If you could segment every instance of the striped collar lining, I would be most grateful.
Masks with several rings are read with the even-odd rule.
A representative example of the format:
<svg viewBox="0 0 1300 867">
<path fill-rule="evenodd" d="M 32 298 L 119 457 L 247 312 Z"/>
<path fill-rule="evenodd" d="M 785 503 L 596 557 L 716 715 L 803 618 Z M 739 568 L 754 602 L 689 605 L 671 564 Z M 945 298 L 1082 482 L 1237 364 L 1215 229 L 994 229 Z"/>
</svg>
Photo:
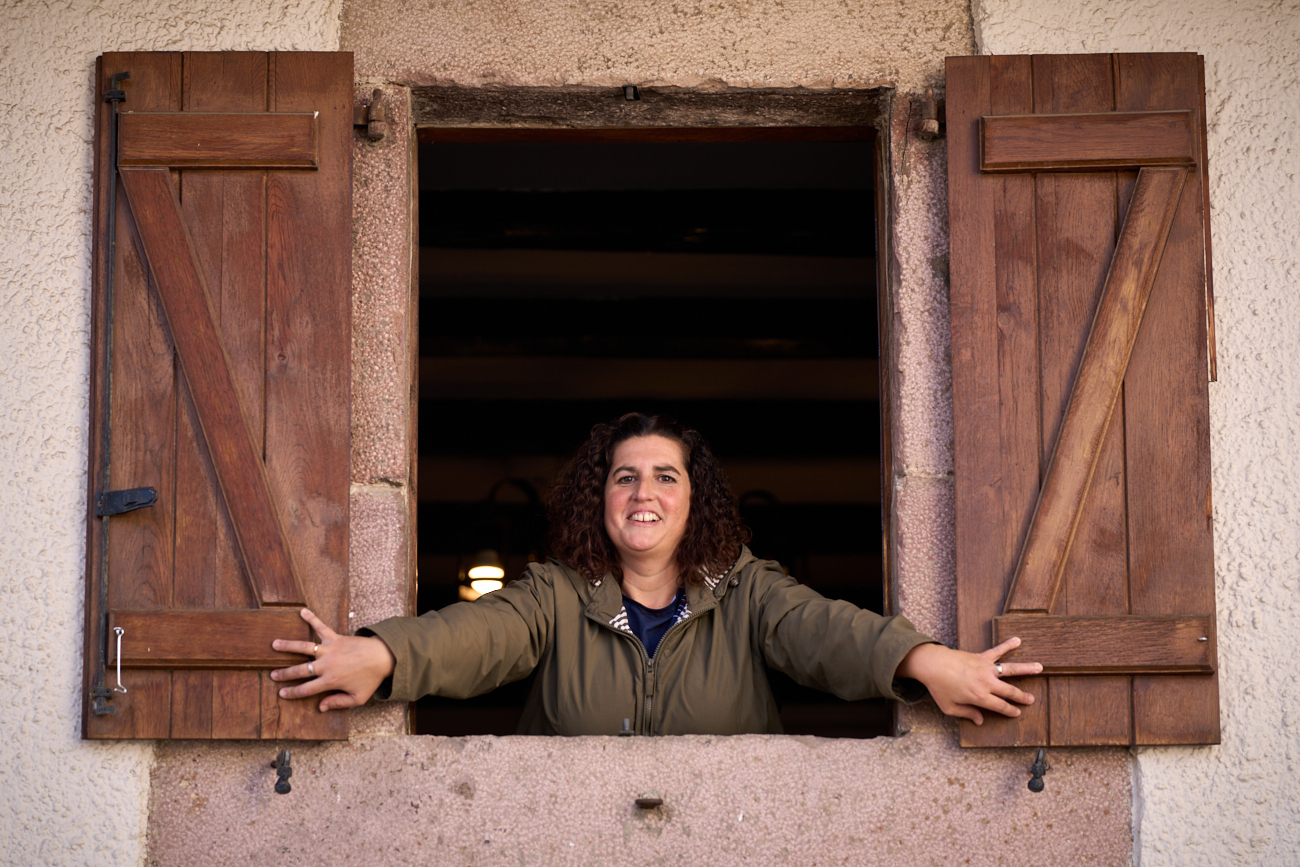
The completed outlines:
<svg viewBox="0 0 1300 867">
<path fill-rule="evenodd" d="M 608 622 L 613 628 L 630 634 L 634 634 L 629 624 L 626 606 L 622 605 L 619 613 Z M 689 618 L 692 614 L 684 594 L 679 599 L 672 626 Z"/>
</svg>

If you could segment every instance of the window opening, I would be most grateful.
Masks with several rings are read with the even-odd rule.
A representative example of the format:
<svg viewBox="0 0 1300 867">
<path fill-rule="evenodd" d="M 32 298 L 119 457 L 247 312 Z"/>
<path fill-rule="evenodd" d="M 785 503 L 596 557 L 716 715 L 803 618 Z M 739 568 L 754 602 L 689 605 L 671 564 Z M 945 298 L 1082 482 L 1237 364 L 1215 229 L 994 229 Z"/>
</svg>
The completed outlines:
<svg viewBox="0 0 1300 867">
<path fill-rule="evenodd" d="M 874 137 L 870 128 L 684 130 L 679 138 L 664 130 L 581 131 L 422 130 L 419 152 L 420 260 L 420 372 L 418 484 L 418 609 L 421 613 L 458 601 L 470 561 L 484 549 L 498 552 L 509 581 L 531 560 L 544 558 L 547 526 L 541 504 L 552 476 L 593 425 L 632 410 L 666 413 L 703 432 L 725 467 L 755 539 L 750 547 L 821 592 L 879 612 L 883 607 Z M 845 702 L 770 672 L 787 733 L 867 737 L 891 732 L 886 701 Z M 468 702 L 428 697 L 414 706 L 417 734 L 512 734 L 532 682 L 529 678 Z"/>
</svg>

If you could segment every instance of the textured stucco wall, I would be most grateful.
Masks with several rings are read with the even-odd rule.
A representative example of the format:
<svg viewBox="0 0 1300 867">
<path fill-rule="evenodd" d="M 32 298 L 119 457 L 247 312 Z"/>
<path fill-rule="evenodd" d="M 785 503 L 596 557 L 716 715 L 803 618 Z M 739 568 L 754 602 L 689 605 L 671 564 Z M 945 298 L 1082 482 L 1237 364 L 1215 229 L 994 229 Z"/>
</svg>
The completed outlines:
<svg viewBox="0 0 1300 867">
<path fill-rule="evenodd" d="M 511 85 L 546 86 L 572 85 L 615 86 L 627 84 L 693 87 L 723 84 L 740 87 L 862 87 L 884 82 L 910 90 L 941 81 L 944 55 L 972 53 L 968 0 L 867 0 L 863 2 L 829 2 L 825 0 L 594 0 L 479 0 L 350 0 L 344 4 L 343 45 L 357 52 L 357 77 L 414 84 Z"/>
<path fill-rule="evenodd" d="M 1139 749 L 1134 784 L 1136 852 L 1140 865 L 1275 865 L 1300 863 L 1300 800 L 1296 780 L 1300 755 L 1300 679 L 1293 664 L 1300 654 L 1300 395 L 1297 337 L 1300 333 L 1300 198 L 1296 195 L 1300 161 L 1300 3 L 1206 0 L 977 0 L 975 21 L 983 53 L 1195 51 L 1205 56 L 1219 381 L 1210 385 L 1219 656 L 1223 741 L 1219 747 Z"/>
<path fill-rule="evenodd" d="M 338 0 L 189 0 L 185 2 L 81 0 L 46 2 L 0 1 L 0 78 L 7 86 L 0 103 L 0 364 L 0 621 L 0 828 L 0 863 L 18 865 L 131 865 L 143 861 L 152 743 L 85 743 L 79 740 L 83 606 L 89 331 L 91 160 L 94 60 L 100 52 L 112 50 L 330 49 L 338 47 Z"/>
</svg>

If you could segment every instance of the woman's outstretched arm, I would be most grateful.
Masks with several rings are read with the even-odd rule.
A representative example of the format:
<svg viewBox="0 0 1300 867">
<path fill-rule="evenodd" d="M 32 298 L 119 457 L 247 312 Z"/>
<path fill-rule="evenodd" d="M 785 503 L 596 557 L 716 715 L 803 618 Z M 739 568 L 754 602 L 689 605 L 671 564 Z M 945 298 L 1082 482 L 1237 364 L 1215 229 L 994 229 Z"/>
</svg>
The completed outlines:
<svg viewBox="0 0 1300 867">
<path fill-rule="evenodd" d="M 1018 717 L 1022 711 L 1011 702 L 1024 705 L 1033 704 L 1034 697 L 1001 678 L 1041 674 L 1042 665 L 1038 663 L 996 663 L 1000 657 L 1020 645 L 1020 638 L 1014 637 L 980 654 L 951 649 L 938 644 L 925 644 L 913 648 L 898 667 L 896 676 L 916 679 L 926 686 L 935 702 L 945 714 L 969 719 L 979 726 L 984 721 L 980 708 L 1013 717 Z"/>
<path fill-rule="evenodd" d="M 308 609 L 302 609 L 301 616 L 320 637 L 320 643 L 289 640 L 275 640 L 272 644 L 274 650 L 316 657 L 311 662 L 272 671 L 271 678 L 276 681 L 306 681 L 297 685 L 282 688 L 278 694 L 284 698 L 299 699 L 325 692 L 331 692 L 320 703 L 320 711 L 353 707 L 364 704 L 394 669 L 395 659 L 385 642 L 378 638 L 338 635 Z"/>
</svg>

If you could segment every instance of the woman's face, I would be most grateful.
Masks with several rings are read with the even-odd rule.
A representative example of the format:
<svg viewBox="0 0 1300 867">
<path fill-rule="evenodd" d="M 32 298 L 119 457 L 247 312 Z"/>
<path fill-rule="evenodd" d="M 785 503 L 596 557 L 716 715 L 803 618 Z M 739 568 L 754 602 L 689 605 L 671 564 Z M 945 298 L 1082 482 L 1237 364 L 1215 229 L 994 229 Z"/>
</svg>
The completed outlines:
<svg viewBox="0 0 1300 867">
<path fill-rule="evenodd" d="M 604 492 L 604 519 L 606 531 L 624 563 L 648 555 L 674 553 L 686 530 L 691 494 L 682 445 L 664 436 L 651 435 L 627 439 L 615 448 Z"/>
</svg>

